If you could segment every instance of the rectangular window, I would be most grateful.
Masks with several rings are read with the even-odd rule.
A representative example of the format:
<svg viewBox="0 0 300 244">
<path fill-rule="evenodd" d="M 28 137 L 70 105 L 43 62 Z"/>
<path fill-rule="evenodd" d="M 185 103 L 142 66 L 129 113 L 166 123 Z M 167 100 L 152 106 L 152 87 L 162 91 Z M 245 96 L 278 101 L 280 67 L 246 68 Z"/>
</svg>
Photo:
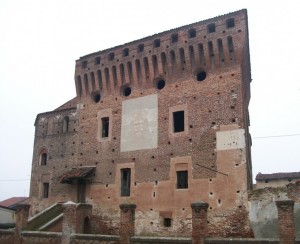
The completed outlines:
<svg viewBox="0 0 300 244">
<path fill-rule="evenodd" d="M 177 189 L 184 189 L 188 188 L 188 171 L 177 171 Z"/>
<path fill-rule="evenodd" d="M 172 222 L 171 218 L 164 218 L 163 221 L 164 227 L 171 227 L 172 223 Z"/>
<path fill-rule="evenodd" d="M 173 132 L 175 133 L 184 131 L 184 111 L 175 111 L 177 112 L 173 112 Z"/>
<path fill-rule="evenodd" d="M 105 138 L 109 136 L 109 117 L 103 117 L 105 118 L 101 118 L 102 124 L 102 133 L 101 131 L 102 135 L 102 138 Z"/>
<path fill-rule="evenodd" d="M 121 169 L 121 197 L 126 196 L 130 196 L 130 190 L 131 174 L 131 169 L 127 168 L 123 169 Z"/>
<path fill-rule="evenodd" d="M 43 183 L 43 198 L 48 198 L 49 196 L 49 183 Z"/>
</svg>

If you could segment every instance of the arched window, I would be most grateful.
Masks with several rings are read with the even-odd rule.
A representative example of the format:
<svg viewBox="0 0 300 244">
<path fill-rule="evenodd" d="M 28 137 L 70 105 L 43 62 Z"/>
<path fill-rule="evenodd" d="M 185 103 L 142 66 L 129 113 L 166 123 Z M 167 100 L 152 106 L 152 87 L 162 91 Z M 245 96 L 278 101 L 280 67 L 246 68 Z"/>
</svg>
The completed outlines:
<svg viewBox="0 0 300 244">
<path fill-rule="evenodd" d="M 67 133 L 69 130 L 69 117 L 67 116 L 65 116 L 63 120 L 63 133 Z"/>
<path fill-rule="evenodd" d="M 39 165 L 47 165 L 47 161 L 48 157 L 47 150 L 46 148 L 42 148 L 40 151 L 39 156 Z"/>
</svg>

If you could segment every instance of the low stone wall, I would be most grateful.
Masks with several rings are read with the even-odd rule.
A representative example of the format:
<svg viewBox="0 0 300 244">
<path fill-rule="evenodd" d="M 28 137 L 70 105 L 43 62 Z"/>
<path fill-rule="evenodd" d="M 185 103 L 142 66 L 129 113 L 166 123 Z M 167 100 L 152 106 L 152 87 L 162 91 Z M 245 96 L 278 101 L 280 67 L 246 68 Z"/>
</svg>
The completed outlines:
<svg viewBox="0 0 300 244">
<path fill-rule="evenodd" d="M 60 244 L 62 235 L 61 233 L 53 232 L 48 232 L 30 231 L 22 231 L 21 235 L 22 237 L 22 244 L 39 244 L 43 243 L 44 244 Z"/>
<path fill-rule="evenodd" d="M 14 241 L 14 232 L 15 234 L 14 230 L 0 230 L 0 243 L 3 244 L 12 244 Z"/>
<path fill-rule="evenodd" d="M 103 244 L 119 244 L 120 242 L 120 237 L 116 235 L 104 235 L 86 234 L 75 234 L 71 235 L 71 244 L 92 244 L 96 243 Z"/>
</svg>

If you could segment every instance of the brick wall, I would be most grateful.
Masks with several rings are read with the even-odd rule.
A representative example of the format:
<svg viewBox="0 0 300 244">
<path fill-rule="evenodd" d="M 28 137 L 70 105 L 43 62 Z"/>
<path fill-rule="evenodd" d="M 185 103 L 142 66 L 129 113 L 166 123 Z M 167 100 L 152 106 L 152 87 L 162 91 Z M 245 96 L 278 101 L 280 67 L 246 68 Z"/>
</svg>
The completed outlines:
<svg viewBox="0 0 300 244">
<path fill-rule="evenodd" d="M 93 222 L 97 227 L 91 230 L 94 233 L 117 233 L 120 214 L 118 205 L 125 202 L 133 202 L 137 205 L 136 234 L 168 234 L 188 237 L 191 233 L 191 214 L 190 203 L 200 200 L 207 202 L 210 206 L 208 219 L 210 223 L 208 227 L 214 235 L 225 237 L 230 236 L 249 236 L 250 230 L 247 220 L 247 191 L 251 184 L 251 174 L 250 147 L 248 135 L 248 105 L 250 96 L 249 83 L 251 79 L 249 65 L 247 18 L 246 10 L 237 12 L 175 29 L 103 51 L 85 56 L 76 61 L 75 78 L 77 97 L 55 111 L 38 114 L 35 125 L 36 129 L 33 157 L 30 202 L 32 206 L 31 213 L 33 215 L 58 201 L 78 201 L 76 184 L 60 184 L 60 176 L 75 167 L 96 166 L 95 175 L 88 179 L 86 190 L 86 202 L 93 205 Z M 121 151 L 122 117 L 122 106 L 126 101 L 157 95 L 157 126 L 158 130 L 157 147 L 148 149 Z M 217 132 L 234 131 L 244 129 L 246 147 L 229 150 L 217 150 Z M 129 197 L 120 197 L 120 170 L 125 167 L 131 169 L 131 193 Z M 172 129 L 173 124 L 172 111 L 179 108 L 185 111 L 185 128 L 183 133 L 175 134 Z M 176 169 L 185 164 L 189 173 L 189 189 L 176 189 Z M 100 137 L 101 116 L 110 117 L 109 137 L 104 139 Z M 47 150 L 48 160 L 46 165 L 39 165 L 39 157 L 41 150 Z M 163 225 L 165 211 L 171 214 L 172 224 L 169 228 Z M 49 182 L 49 198 L 43 198 L 43 183 Z M 63 132 L 65 116 L 69 116 L 69 131 Z M 238 223 L 229 217 L 234 213 L 241 214 L 242 218 Z M 234 17 L 234 26 L 228 26 L 227 21 Z M 215 23 L 215 31 L 210 32 L 207 27 Z M 123 94 L 129 86 L 132 94 Z M 226 232 L 222 231 L 225 222 L 227 227 Z M 158 47 L 157 39 L 161 39 Z M 163 81 L 165 86 L 158 82 Z"/>
</svg>

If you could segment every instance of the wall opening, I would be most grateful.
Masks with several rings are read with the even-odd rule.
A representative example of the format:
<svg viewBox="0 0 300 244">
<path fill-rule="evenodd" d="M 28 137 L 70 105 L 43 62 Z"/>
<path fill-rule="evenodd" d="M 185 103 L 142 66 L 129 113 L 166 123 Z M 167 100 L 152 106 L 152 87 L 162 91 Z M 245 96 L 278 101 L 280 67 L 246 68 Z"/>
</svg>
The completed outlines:
<svg viewBox="0 0 300 244">
<path fill-rule="evenodd" d="M 100 89 L 103 89 L 102 74 L 101 70 L 98 70 L 97 72 L 98 84 Z"/>
<path fill-rule="evenodd" d="M 84 81 L 86 94 L 87 96 L 89 92 L 88 78 L 87 74 L 84 74 Z"/>
<path fill-rule="evenodd" d="M 171 227 L 172 225 L 172 219 L 170 218 L 165 218 L 164 217 L 163 222 L 164 227 Z"/>
<path fill-rule="evenodd" d="M 144 57 L 143 61 L 144 65 L 144 68 L 146 79 L 150 78 L 149 77 L 149 65 L 148 58 L 146 57 Z"/>
<path fill-rule="evenodd" d="M 167 61 L 166 54 L 167 53 L 163 52 L 161 54 L 161 59 L 163 71 L 164 74 L 167 74 Z"/>
<path fill-rule="evenodd" d="M 200 61 L 200 65 L 203 66 L 205 65 L 205 61 L 204 48 L 202 43 L 200 43 L 199 45 L 198 43 L 199 55 Z"/>
<path fill-rule="evenodd" d="M 101 122 L 102 126 L 101 135 L 102 138 L 107 138 L 109 135 L 109 117 L 103 117 L 102 119 L 101 117 Z"/>
<path fill-rule="evenodd" d="M 211 67 L 214 67 L 215 65 L 214 54 L 213 45 L 211 41 L 208 42 L 208 47 L 209 55 L 210 59 Z"/>
<path fill-rule="evenodd" d="M 109 70 L 108 68 L 105 68 L 104 72 L 107 89 L 108 88 L 110 87 L 110 83 Z"/>
<path fill-rule="evenodd" d="M 230 18 L 226 20 L 226 22 L 227 28 L 231 28 L 235 27 L 235 22 L 234 18 Z"/>
<path fill-rule="evenodd" d="M 88 62 L 86 61 L 82 61 L 81 64 L 81 68 L 83 69 L 87 68 L 87 66 Z"/>
<path fill-rule="evenodd" d="M 42 194 L 43 198 L 48 198 L 49 196 L 49 183 L 43 183 L 43 196 Z"/>
<path fill-rule="evenodd" d="M 142 79 L 141 71 L 141 67 L 140 60 L 138 59 L 136 60 L 135 61 L 136 71 L 137 79 L 138 83 L 142 83 L 141 79 Z"/>
<path fill-rule="evenodd" d="M 138 52 L 143 52 L 144 50 L 144 44 L 142 43 L 138 45 Z"/>
<path fill-rule="evenodd" d="M 77 78 L 77 94 L 80 98 L 82 95 L 82 84 L 80 75 L 78 75 Z"/>
<path fill-rule="evenodd" d="M 193 28 L 188 31 L 189 38 L 195 38 L 196 36 L 196 30 Z"/>
<path fill-rule="evenodd" d="M 92 100 L 96 103 L 98 103 L 101 99 L 101 95 L 99 91 L 95 91 L 97 92 L 93 92 L 91 98 L 92 96 Z"/>
<path fill-rule="evenodd" d="M 158 72 L 158 64 L 157 57 L 158 56 L 154 55 L 152 57 L 152 62 L 153 68 L 154 76 L 157 76 Z"/>
<path fill-rule="evenodd" d="M 63 133 L 67 133 L 69 130 L 69 117 L 67 116 L 65 116 L 63 120 L 63 130 L 62 131 Z"/>
<path fill-rule="evenodd" d="M 194 69 L 195 65 L 195 58 L 194 49 L 192 45 L 190 45 L 189 48 L 189 55 L 192 71 Z"/>
<path fill-rule="evenodd" d="M 160 47 L 160 39 L 155 39 L 153 43 L 154 47 L 156 48 Z"/>
<path fill-rule="evenodd" d="M 175 133 L 184 131 L 184 111 L 182 110 L 183 111 L 179 111 L 173 112 L 173 132 Z"/>
<path fill-rule="evenodd" d="M 159 90 L 163 89 L 165 86 L 165 81 L 162 79 L 160 79 L 156 84 L 156 88 Z"/>
<path fill-rule="evenodd" d="M 133 80 L 132 66 L 131 62 L 129 62 L 127 63 L 128 75 L 129 79 L 129 83 L 132 84 Z"/>
<path fill-rule="evenodd" d="M 129 56 L 129 50 L 130 49 L 127 48 L 123 49 L 122 53 L 123 57 L 125 57 Z"/>
<path fill-rule="evenodd" d="M 131 88 L 129 86 L 125 86 L 123 89 L 123 95 L 125 96 L 129 96 L 131 93 Z"/>
<path fill-rule="evenodd" d="M 208 33 L 212 33 L 216 31 L 216 28 L 214 23 L 210 23 L 212 24 L 207 25 L 207 29 Z"/>
<path fill-rule="evenodd" d="M 177 173 L 177 189 L 184 189 L 188 188 L 188 171 L 186 170 L 184 171 L 179 171 L 175 172 Z"/>
<path fill-rule="evenodd" d="M 122 84 L 125 84 L 126 83 L 125 78 L 125 73 L 124 64 L 120 64 L 119 69 L 120 67 L 120 72 L 121 80 Z"/>
<path fill-rule="evenodd" d="M 91 80 L 92 91 L 96 90 L 95 89 L 95 79 L 94 72 L 91 72 L 90 76 Z"/>
<path fill-rule="evenodd" d="M 219 58 L 221 64 L 224 65 L 225 62 L 224 57 L 224 52 L 223 48 L 222 39 L 218 39 L 217 44 L 218 42 L 218 46 Z"/>
<path fill-rule="evenodd" d="M 112 52 L 110 53 L 109 53 L 108 57 L 108 61 L 110 61 L 114 60 L 114 53 Z"/>
<path fill-rule="evenodd" d="M 234 49 L 233 40 L 231 36 L 228 36 L 227 39 L 229 54 L 231 62 L 232 63 L 234 63 Z"/>
<path fill-rule="evenodd" d="M 48 153 L 44 152 L 40 154 L 40 165 L 46 165 L 47 163 L 47 154 Z"/>
<path fill-rule="evenodd" d="M 130 196 L 130 190 L 131 174 L 131 169 L 129 168 L 123 168 L 125 169 L 121 169 L 121 197 L 128 196 Z"/>
<path fill-rule="evenodd" d="M 100 64 L 101 60 L 101 57 L 96 57 L 95 59 L 95 63 L 96 65 Z"/>
<path fill-rule="evenodd" d="M 89 217 L 87 217 L 84 219 L 84 223 L 83 232 L 85 234 L 90 234 L 91 232 L 91 223 Z"/>
<path fill-rule="evenodd" d="M 117 73 L 116 66 L 113 66 L 112 68 L 112 72 L 113 78 L 114 86 L 117 86 L 118 83 L 117 78 Z"/>
<path fill-rule="evenodd" d="M 178 34 L 176 33 L 174 34 L 172 34 L 171 37 L 171 43 L 175 43 L 178 42 Z"/>
<path fill-rule="evenodd" d="M 206 72 L 204 71 L 199 71 L 198 73 L 197 71 L 196 78 L 198 81 L 202 81 L 206 79 Z"/>
<path fill-rule="evenodd" d="M 172 68 L 172 74 L 174 78 L 176 75 L 176 58 L 175 53 L 172 49 L 170 52 L 170 56 Z"/>
<path fill-rule="evenodd" d="M 183 47 L 182 49 L 181 47 L 179 51 L 181 66 L 182 70 L 185 70 L 185 55 Z"/>
</svg>

